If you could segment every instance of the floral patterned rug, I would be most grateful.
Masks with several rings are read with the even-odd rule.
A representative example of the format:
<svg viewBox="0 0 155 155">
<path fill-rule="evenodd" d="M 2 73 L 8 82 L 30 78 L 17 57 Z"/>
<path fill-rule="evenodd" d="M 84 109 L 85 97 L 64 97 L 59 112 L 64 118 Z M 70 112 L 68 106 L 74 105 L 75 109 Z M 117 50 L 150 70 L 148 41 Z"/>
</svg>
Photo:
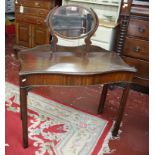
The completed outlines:
<svg viewBox="0 0 155 155">
<path fill-rule="evenodd" d="M 10 83 L 6 82 L 6 88 L 5 86 L 6 94 L 6 155 L 102 155 L 110 151 L 108 146 L 108 142 L 111 137 L 112 121 L 105 119 L 100 118 L 94 115 L 86 113 L 81 111 L 65 105 L 43 97 L 36 94 L 30 92 L 28 95 L 28 117 L 29 146 L 26 150 L 22 146 L 22 129 L 19 111 L 19 87 L 16 86 Z"/>
</svg>

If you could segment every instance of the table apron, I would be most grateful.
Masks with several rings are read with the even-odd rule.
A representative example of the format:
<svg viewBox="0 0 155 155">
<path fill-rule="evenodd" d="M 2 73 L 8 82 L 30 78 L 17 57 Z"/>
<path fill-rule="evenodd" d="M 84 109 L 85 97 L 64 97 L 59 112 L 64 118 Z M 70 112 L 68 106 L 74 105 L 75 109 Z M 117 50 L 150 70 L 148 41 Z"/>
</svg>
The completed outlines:
<svg viewBox="0 0 155 155">
<path fill-rule="evenodd" d="M 83 86 L 89 85 L 106 84 L 115 83 L 126 82 L 131 83 L 133 78 L 134 73 L 132 72 L 124 71 L 121 71 L 117 72 L 113 72 L 101 74 L 89 75 L 76 75 L 58 74 L 34 74 L 20 75 L 20 86 L 23 87 L 34 86 L 53 85 L 58 85 L 63 86 L 61 85 L 70 86 L 80 86 L 85 85 Z"/>
</svg>

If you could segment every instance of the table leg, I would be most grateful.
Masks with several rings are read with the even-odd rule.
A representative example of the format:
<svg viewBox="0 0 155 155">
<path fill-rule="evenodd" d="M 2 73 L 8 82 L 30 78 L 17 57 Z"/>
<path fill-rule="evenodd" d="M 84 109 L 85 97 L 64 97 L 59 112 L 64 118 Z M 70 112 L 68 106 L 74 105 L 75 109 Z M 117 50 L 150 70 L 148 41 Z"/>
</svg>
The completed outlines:
<svg viewBox="0 0 155 155">
<path fill-rule="evenodd" d="M 125 88 L 124 88 L 122 96 L 120 103 L 120 105 L 118 111 L 117 117 L 116 120 L 112 134 L 113 136 L 117 136 L 119 128 L 120 128 L 120 124 L 122 120 L 124 111 L 125 109 L 126 104 L 130 88 L 131 83 L 130 85 L 129 82 Z"/>
<path fill-rule="evenodd" d="M 105 102 L 108 89 L 108 84 L 104 84 L 106 85 L 103 85 L 103 87 L 102 91 L 99 105 L 98 110 L 98 114 L 99 114 L 103 113 Z"/>
<path fill-rule="evenodd" d="M 28 92 L 27 88 L 20 88 L 20 100 L 21 104 L 20 102 L 21 106 L 21 113 L 22 117 L 21 115 L 22 120 L 22 124 L 23 136 L 23 147 L 26 148 L 28 147 L 28 128 L 27 113 L 27 96 Z"/>
<path fill-rule="evenodd" d="M 22 119 L 22 105 L 23 101 L 21 100 L 24 99 L 20 96 L 20 115 L 21 121 Z M 20 95 L 22 94 L 22 88 L 20 86 Z"/>
</svg>

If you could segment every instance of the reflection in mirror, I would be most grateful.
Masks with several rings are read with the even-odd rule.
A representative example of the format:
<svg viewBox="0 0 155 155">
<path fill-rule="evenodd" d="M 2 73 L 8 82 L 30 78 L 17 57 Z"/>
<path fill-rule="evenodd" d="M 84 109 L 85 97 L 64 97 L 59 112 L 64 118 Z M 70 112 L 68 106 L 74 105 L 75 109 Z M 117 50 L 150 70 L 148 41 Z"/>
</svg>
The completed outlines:
<svg viewBox="0 0 155 155">
<path fill-rule="evenodd" d="M 82 7 L 76 6 L 72 6 L 62 6 L 56 9 L 56 11 L 54 11 L 52 17 L 51 17 L 49 22 L 54 32 L 58 35 L 62 37 L 69 38 L 80 38 L 85 36 L 93 30 L 96 24 L 94 20 L 95 19 L 91 10 Z"/>
</svg>

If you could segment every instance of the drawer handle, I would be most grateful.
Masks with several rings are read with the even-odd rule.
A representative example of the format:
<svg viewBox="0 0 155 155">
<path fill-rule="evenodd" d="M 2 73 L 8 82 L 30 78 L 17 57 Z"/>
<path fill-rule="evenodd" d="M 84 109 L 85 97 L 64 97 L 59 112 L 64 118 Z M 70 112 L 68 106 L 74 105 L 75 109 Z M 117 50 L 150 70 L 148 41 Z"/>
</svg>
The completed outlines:
<svg viewBox="0 0 155 155">
<path fill-rule="evenodd" d="M 139 46 L 137 46 L 133 48 L 133 51 L 136 52 L 140 52 L 140 50 L 141 50 Z"/>
<path fill-rule="evenodd" d="M 143 33 L 145 29 L 142 27 L 138 27 L 138 31 L 142 33 Z"/>
<path fill-rule="evenodd" d="M 40 7 L 40 3 L 39 2 L 35 2 L 35 6 Z"/>
</svg>

